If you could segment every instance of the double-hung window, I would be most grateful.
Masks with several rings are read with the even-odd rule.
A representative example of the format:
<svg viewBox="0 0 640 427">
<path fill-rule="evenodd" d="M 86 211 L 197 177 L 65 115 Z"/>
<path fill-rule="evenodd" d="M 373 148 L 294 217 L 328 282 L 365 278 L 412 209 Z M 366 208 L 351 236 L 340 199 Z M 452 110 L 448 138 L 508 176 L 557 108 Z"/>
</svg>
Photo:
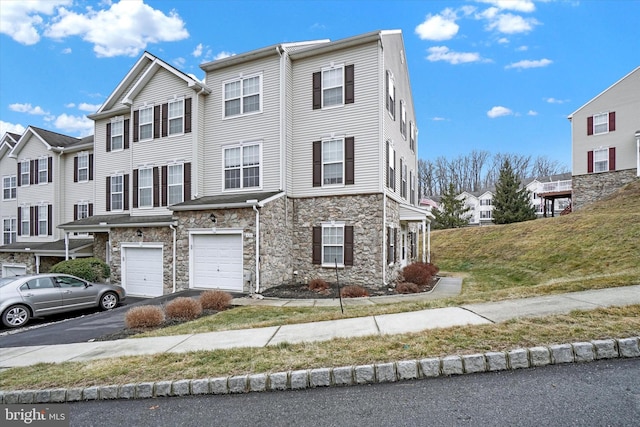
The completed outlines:
<svg viewBox="0 0 640 427">
<path fill-rule="evenodd" d="M 601 148 L 594 150 L 594 172 L 604 172 L 609 170 L 609 148 Z"/>
<path fill-rule="evenodd" d="M 38 216 L 37 214 L 38 228 L 38 235 L 48 235 L 48 209 L 47 205 L 41 205 L 37 207 Z"/>
<path fill-rule="evenodd" d="M 139 111 L 139 129 L 138 129 L 140 141 L 144 140 L 153 139 L 153 105 L 148 107 L 142 108 Z"/>
<path fill-rule="evenodd" d="M 184 112 L 184 99 L 176 99 L 168 102 L 168 134 L 170 135 L 183 134 Z"/>
<path fill-rule="evenodd" d="M 17 229 L 16 228 L 16 218 L 3 218 L 3 244 L 10 244 L 15 242 L 16 240 Z"/>
<path fill-rule="evenodd" d="M 138 169 L 138 208 L 151 208 L 153 205 L 153 168 Z"/>
<path fill-rule="evenodd" d="M 260 186 L 261 145 L 258 143 L 252 143 L 229 147 L 224 149 L 224 186 L 225 190 L 234 189 L 255 188 Z"/>
<path fill-rule="evenodd" d="M 344 225 L 333 224 L 324 224 L 322 227 L 322 264 L 327 265 L 344 265 Z"/>
<path fill-rule="evenodd" d="M 411 121 L 409 130 L 410 136 L 410 147 L 411 151 L 415 152 L 416 146 L 416 130 L 415 125 L 413 121 Z"/>
<path fill-rule="evenodd" d="M 78 182 L 85 182 L 89 180 L 89 153 L 80 153 L 77 157 L 77 172 Z"/>
<path fill-rule="evenodd" d="M 168 204 L 171 205 L 182 202 L 184 193 L 183 188 L 183 164 L 175 164 L 171 165 L 168 165 Z"/>
<path fill-rule="evenodd" d="M 393 76 L 391 72 L 387 70 L 386 79 L 386 107 L 392 117 L 395 121 L 395 81 Z"/>
<path fill-rule="evenodd" d="M 344 139 L 330 139 L 322 142 L 322 180 L 323 186 L 334 185 L 340 185 L 344 184 Z"/>
<path fill-rule="evenodd" d="M 30 207 L 28 206 L 19 207 L 20 211 L 20 234 L 23 236 L 30 236 Z"/>
<path fill-rule="evenodd" d="M 405 161 L 401 159 L 401 196 L 406 199 L 407 197 L 407 165 Z"/>
<path fill-rule="evenodd" d="M 387 187 L 395 191 L 396 187 L 396 178 L 395 174 L 396 172 L 395 167 L 396 169 L 395 162 L 395 151 L 392 145 L 388 141 L 387 146 L 388 162 L 387 169 Z"/>
<path fill-rule="evenodd" d="M 343 65 L 338 67 L 330 67 L 332 68 L 322 70 L 322 103 L 323 107 L 328 107 L 343 104 L 344 86 L 344 69 Z"/>
<path fill-rule="evenodd" d="M 16 199 L 16 193 L 17 179 L 15 175 L 7 176 L 3 177 L 3 200 L 9 200 Z"/>
<path fill-rule="evenodd" d="M 45 157 L 43 158 L 39 158 L 37 162 L 38 168 L 38 183 L 47 183 L 48 179 L 48 159 L 49 158 Z"/>
<path fill-rule="evenodd" d="M 401 100 L 400 103 L 400 130 L 402 135 L 406 140 L 407 132 L 406 111 L 406 104 L 404 100 Z"/>
<path fill-rule="evenodd" d="M 230 117 L 238 115 L 253 113 L 261 111 L 261 102 L 262 82 L 261 75 L 255 75 L 253 76 L 245 77 L 224 83 L 224 117 Z"/>
<path fill-rule="evenodd" d="M 118 210 L 123 210 L 124 206 L 124 179 L 123 175 L 115 175 L 111 176 L 110 183 L 110 204 L 111 210 L 117 211 Z"/>
<path fill-rule="evenodd" d="M 30 184 L 30 163 L 32 163 L 28 160 L 25 160 L 20 163 L 20 185 L 22 186 L 26 186 Z"/>
<path fill-rule="evenodd" d="M 83 203 L 78 203 L 77 206 L 77 218 L 78 220 L 83 219 L 89 217 L 89 204 L 85 202 Z"/>
<path fill-rule="evenodd" d="M 596 134 L 607 133 L 609 130 L 609 113 L 602 114 L 598 114 L 593 116 L 593 133 Z"/>
<path fill-rule="evenodd" d="M 124 133 L 124 120 L 120 119 L 121 120 L 115 120 L 111 122 L 111 150 L 114 151 L 123 149 Z"/>
</svg>

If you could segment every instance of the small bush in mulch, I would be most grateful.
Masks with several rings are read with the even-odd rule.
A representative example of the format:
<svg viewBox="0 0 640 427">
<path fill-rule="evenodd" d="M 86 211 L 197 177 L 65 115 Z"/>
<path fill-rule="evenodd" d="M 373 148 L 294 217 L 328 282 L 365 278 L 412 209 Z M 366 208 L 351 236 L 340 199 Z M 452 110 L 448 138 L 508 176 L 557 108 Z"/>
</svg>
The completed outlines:
<svg viewBox="0 0 640 427">
<path fill-rule="evenodd" d="M 226 310 L 230 305 L 233 298 L 229 293 L 224 291 L 218 290 L 208 290 L 201 293 L 199 298 L 201 303 L 202 309 L 208 310 L 212 310 L 221 311 Z"/>
<path fill-rule="evenodd" d="M 127 311 L 125 315 L 125 326 L 129 329 L 135 329 L 156 327 L 162 325 L 165 320 L 165 315 L 161 307 L 157 306 L 137 306 L 139 307 L 134 307 Z"/>
<path fill-rule="evenodd" d="M 199 300 L 187 297 L 178 297 L 167 303 L 165 307 L 165 313 L 168 319 L 185 320 L 193 320 L 197 318 L 202 314 L 203 309 Z"/>
<path fill-rule="evenodd" d="M 434 277 L 439 270 L 438 267 L 430 263 L 415 262 L 406 266 L 402 271 L 402 276 L 406 282 L 414 283 L 421 287 L 430 285 Z"/>
<path fill-rule="evenodd" d="M 315 292 L 323 292 L 328 290 L 329 289 L 329 285 L 326 281 L 322 279 L 317 278 L 310 281 L 308 287 L 311 290 Z"/>
<path fill-rule="evenodd" d="M 355 285 L 349 285 L 342 288 L 340 292 L 341 297 L 346 298 L 350 298 L 365 297 L 370 296 L 366 289 L 361 286 Z"/>
<path fill-rule="evenodd" d="M 406 294 L 419 293 L 420 289 L 418 285 L 414 283 L 408 282 L 400 282 L 402 283 L 398 283 L 396 287 L 396 291 L 401 294 Z"/>
</svg>

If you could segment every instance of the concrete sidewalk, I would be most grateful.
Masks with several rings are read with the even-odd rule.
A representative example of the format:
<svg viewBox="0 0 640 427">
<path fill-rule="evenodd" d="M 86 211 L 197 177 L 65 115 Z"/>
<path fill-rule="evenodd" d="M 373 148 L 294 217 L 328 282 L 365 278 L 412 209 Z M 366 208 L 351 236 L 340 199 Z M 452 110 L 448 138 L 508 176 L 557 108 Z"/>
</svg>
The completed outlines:
<svg viewBox="0 0 640 427">
<path fill-rule="evenodd" d="M 494 323 L 520 317 L 532 317 L 567 313 L 573 310 L 640 304 L 640 285 L 547 296 L 424 310 L 411 312 L 318 322 L 313 323 L 312 328 L 308 323 L 260 328 L 163 337 L 130 339 L 46 346 L 14 347 L 0 350 L 0 368 L 28 366 L 40 363 L 58 363 L 68 361 L 85 361 L 94 359 L 170 352 L 175 353 L 203 350 L 212 350 L 242 347 L 265 347 L 286 342 L 293 343 L 329 340 L 339 338 L 409 333 L 435 328 Z M 432 293 L 406 296 L 376 297 L 347 301 L 346 306 L 357 304 L 376 304 L 411 300 L 441 298 L 457 294 L 461 281 L 449 278 L 439 285 L 440 289 Z M 296 301 L 242 298 L 233 302 L 241 305 L 296 305 Z M 332 304 L 339 304 L 339 300 L 296 300 L 299 304 L 316 306 Z"/>
</svg>

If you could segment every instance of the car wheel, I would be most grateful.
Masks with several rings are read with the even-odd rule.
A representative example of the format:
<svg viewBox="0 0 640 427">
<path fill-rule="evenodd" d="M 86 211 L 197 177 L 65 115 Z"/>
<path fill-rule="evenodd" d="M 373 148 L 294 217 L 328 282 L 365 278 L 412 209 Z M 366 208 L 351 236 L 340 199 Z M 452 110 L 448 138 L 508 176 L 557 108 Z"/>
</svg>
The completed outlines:
<svg viewBox="0 0 640 427">
<path fill-rule="evenodd" d="M 112 309 L 116 307 L 118 303 L 118 296 L 113 292 L 106 292 L 100 299 L 100 301 L 99 306 L 101 310 L 108 310 Z"/>
<path fill-rule="evenodd" d="M 14 328 L 22 326 L 27 323 L 30 317 L 28 308 L 22 305 L 14 305 L 5 310 L 2 315 L 2 322 L 5 326 L 10 328 Z"/>
</svg>

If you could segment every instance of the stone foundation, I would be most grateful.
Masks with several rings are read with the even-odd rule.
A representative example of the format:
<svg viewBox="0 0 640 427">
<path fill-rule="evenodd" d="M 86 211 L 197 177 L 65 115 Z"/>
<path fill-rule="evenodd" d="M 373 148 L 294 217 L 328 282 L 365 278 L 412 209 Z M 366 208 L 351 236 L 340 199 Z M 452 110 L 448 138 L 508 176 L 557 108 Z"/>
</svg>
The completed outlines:
<svg viewBox="0 0 640 427">
<path fill-rule="evenodd" d="M 572 185 L 573 197 L 572 206 L 573 210 L 577 210 L 596 201 L 600 200 L 610 195 L 626 184 L 638 179 L 636 169 L 629 169 L 625 170 L 572 176 Z"/>
</svg>

